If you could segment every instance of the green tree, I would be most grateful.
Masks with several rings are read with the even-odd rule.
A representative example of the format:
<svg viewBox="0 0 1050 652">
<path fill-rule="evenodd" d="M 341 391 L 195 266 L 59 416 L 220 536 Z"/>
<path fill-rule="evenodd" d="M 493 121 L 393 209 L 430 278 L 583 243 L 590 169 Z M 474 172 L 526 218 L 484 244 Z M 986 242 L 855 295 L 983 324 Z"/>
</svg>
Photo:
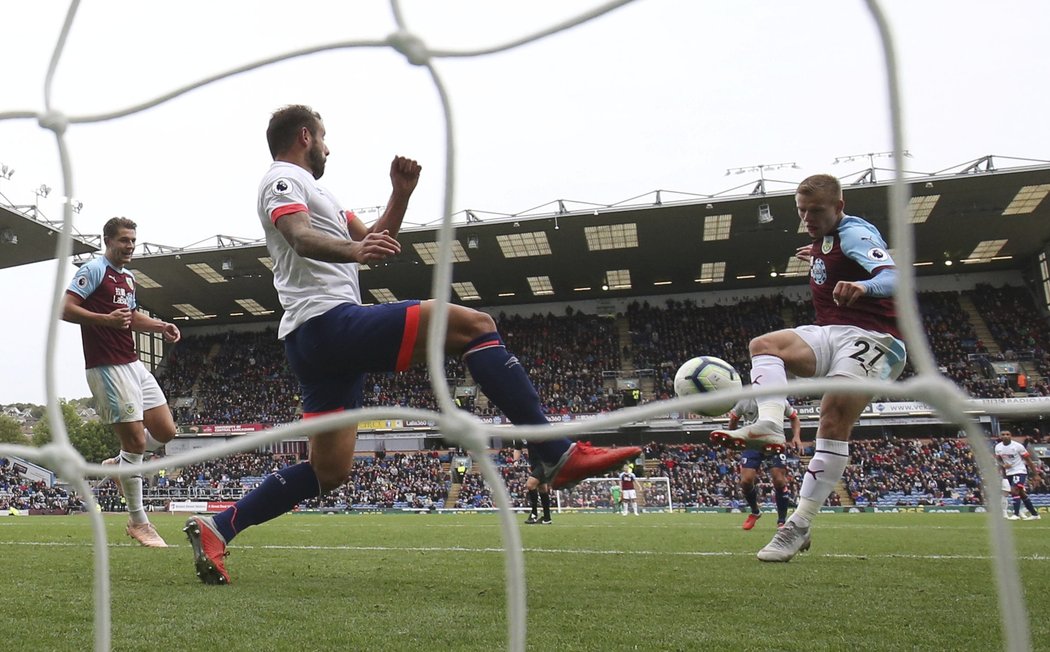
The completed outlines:
<svg viewBox="0 0 1050 652">
<path fill-rule="evenodd" d="M 0 443 L 7 443 L 27 445 L 29 441 L 22 432 L 20 425 L 16 420 L 6 415 L 0 415 Z"/>
<path fill-rule="evenodd" d="M 76 411 L 76 403 L 61 401 L 60 408 L 71 444 L 90 462 L 98 463 L 107 458 L 116 455 L 120 448 L 119 441 L 111 427 L 96 420 L 85 422 Z M 51 428 L 46 416 L 33 426 L 32 445 L 42 446 L 52 441 Z"/>
<path fill-rule="evenodd" d="M 60 400 L 59 408 L 67 431 L 72 441 L 74 435 L 83 425 L 83 420 L 76 411 L 75 405 L 64 400 Z M 33 427 L 32 443 L 36 446 L 43 446 L 52 441 L 52 430 L 46 412 L 37 423 Z"/>
<path fill-rule="evenodd" d="M 84 457 L 88 462 L 99 463 L 105 459 L 115 456 L 120 450 L 119 440 L 111 426 L 97 420 L 84 422 L 76 434 L 71 433 L 71 443 Z"/>
</svg>

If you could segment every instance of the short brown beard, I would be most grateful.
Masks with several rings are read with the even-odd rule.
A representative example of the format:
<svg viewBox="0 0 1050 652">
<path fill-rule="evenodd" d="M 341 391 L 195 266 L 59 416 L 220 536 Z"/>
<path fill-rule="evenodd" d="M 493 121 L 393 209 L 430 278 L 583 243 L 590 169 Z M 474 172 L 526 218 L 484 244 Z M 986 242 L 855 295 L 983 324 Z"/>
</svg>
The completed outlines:
<svg viewBox="0 0 1050 652">
<path fill-rule="evenodd" d="M 313 146 L 308 152 L 307 161 L 310 165 L 312 174 L 316 180 L 320 179 L 323 175 L 326 160 L 322 152 Z"/>
</svg>

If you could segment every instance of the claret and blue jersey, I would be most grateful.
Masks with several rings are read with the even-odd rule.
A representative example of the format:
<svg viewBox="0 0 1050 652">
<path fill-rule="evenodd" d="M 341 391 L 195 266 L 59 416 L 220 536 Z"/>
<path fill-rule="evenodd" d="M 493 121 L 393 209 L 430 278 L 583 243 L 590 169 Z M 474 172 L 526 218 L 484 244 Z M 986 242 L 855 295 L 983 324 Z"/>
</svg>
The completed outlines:
<svg viewBox="0 0 1050 652">
<path fill-rule="evenodd" d="M 810 283 L 817 325 L 848 325 L 901 337 L 896 320 L 896 311 L 892 297 L 862 296 L 849 307 L 837 305 L 833 298 L 834 287 L 840 281 L 856 282 L 872 280 L 880 271 L 896 266 L 882 236 L 874 226 L 862 218 L 845 215 L 835 231 L 813 242 Z"/>
<path fill-rule="evenodd" d="M 124 268 L 115 269 L 104 255 L 93 259 L 79 268 L 66 292 L 83 300 L 81 307 L 94 313 L 107 314 L 119 309 L 137 310 L 133 273 Z M 81 330 L 86 367 L 90 369 L 99 366 L 125 364 L 138 360 L 131 330 L 89 325 L 83 324 Z"/>
</svg>

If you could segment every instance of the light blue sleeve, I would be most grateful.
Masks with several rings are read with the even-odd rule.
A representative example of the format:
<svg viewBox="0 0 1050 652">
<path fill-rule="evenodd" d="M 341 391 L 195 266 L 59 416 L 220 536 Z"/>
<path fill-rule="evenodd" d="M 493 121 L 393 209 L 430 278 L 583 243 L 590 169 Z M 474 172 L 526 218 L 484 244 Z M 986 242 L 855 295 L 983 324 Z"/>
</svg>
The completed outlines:
<svg viewBox="0 0 1050 652">
<path fill-rule="evenodd" d="M 124 273 L 130 277 L 132 283 L 131 286 L 134 290 L 130 296 L 130 299 L 128 304 L 128 308 L 133 311 L 137 310 L 137 283 L 135 280 L 134 274 L 129 270 L 125 269 Z"/>
<path fill-rule="evenodd" d="M 897 273 L 895 267 L 882 268 L 872 279 L 857 282 L 865 287 L 867 296 L 878 298 L 884 298 L 892 296 L 895 293 L 897 281 Z"/>
<path fill-rule="evenodd" d="M 859 218 L 848 216 L 844 219 L 839 231 L 841 249 L 845 255 L 863 267 L 866 271 L 870 272 L 882 267 L 893 267 L 895 264 L 887 249 L 887 245 L 878 230 L 871 224 Z"/>
<path fill-rule="evenodd" d="M 85 299 L 91 295 L 98 287 L 103 279 L 105 268 L 104 264 L 98 264 L 101 258 L 96 258 L 81 266 L 78 270 L 67 290 Z"/>
</svg>

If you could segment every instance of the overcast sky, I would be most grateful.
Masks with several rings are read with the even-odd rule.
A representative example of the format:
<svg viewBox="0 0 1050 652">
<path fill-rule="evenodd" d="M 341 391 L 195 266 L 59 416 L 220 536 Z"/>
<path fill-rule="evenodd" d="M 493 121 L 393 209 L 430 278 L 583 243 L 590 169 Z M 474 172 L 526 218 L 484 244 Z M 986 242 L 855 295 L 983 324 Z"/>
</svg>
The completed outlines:
<svg viewBox="0 0 1050 652">
<path fill-rule="evenodd" d="M 885 76 L 874 24 L 861 1 L 640 0 L 574 29 L 497 55 L 436 62 L 451 96 L 457 141 L 455 207 L 512 214 L 558 199 L 611 204 L 655 189 L 710 194 L 753 181 L 758 173 L 724 176 L 727 168 L 796 161 L 800 168 L 768 172 L 766 177 L 796 181 L 815 171 L 846 175 L 867 168 L 866 160 L 832 166 L 835 157 L 890 150 Z M 417 158 L 425 168 L 405 223 L 433 223 L 442 213 L 444 135 L 439 99 L 427 73 L 388 48 L 333 51 L 278 64 L 194 91 L 144 113 L 101 124 L 71 126 L 67 135 L 74 165 L 75 197 L 84 202 L 74 228 L 96 234 L 111 215 L 136 219 L 139 241 L 183 246 L 223 234 L 257 239 L 262 233 L 254 210 L 257 181 L 270 163 L 264 133 L 270 111 L 286 103 L 309 103 L 324 116 L 331 154 L 323 181 L 348 207 L 380 206 L 389 196 L 388 162 L 395 153 Z M 991 3 L 974 0 L 887 0 L 884 5 L 897 40 L 903 86 L 908 169 L 932 173 L 987 154 L 1050 160 L 1045 29 L 1050 23 L 1050 2 L 1035 0 Z M 354 2 L 188 1 L 176 3 L 86 0 L 80 8 L 52 88 L 54 107 L 72 116 L 128 107 L 222 70 L 298 48 L 344 40 L 385 38 L 395 27 L 388 3 L 370 0 Z M 0 287 L 9 309 L 0 323 L 0 403 L 45 401 L 43 363 L 50 293 L 56 271 L 68 280 L 75 268 L 50 262 L 0 271 Z M 415 0 L 402 4 L 408 27 L 434 49 L 463 49 L 495 45 L 557 23 L 601 3 L 566 0 L 524 3 Z M 42 109 L 44 76 L 66 12 L 65 3 L 13 0 L 0 4 L 0 111 Z M 63 193 L 54 136 L 29 120 L 0 122 L 0 162 L 17 170 L 10 180 L 0 179 L 0 192 L 15 203 L 33 203 L 32 189 L 44 183 Z M 87 396 L 78 326 L 61 325 L 59 395 L 69 398 Z M 44 201 L 45 215 L 60 217 L 59 205 Z"/>
</svg>

